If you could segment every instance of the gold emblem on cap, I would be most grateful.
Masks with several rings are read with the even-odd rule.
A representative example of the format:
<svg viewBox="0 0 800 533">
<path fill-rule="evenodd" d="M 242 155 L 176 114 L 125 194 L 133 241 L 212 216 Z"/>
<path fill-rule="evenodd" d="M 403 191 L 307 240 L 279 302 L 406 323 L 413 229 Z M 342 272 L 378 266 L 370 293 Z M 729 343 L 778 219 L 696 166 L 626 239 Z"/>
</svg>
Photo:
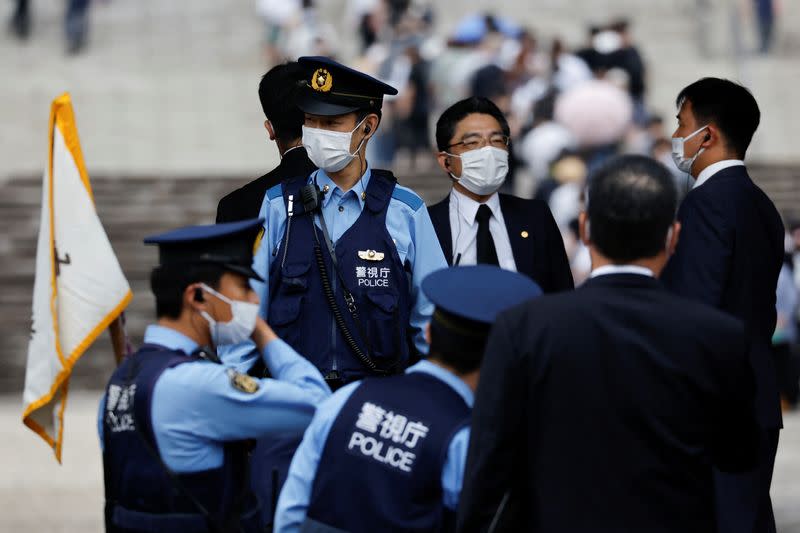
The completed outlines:
<svg viewBox="0 0 800 533">
<path fill-rule="evenodd" d="M 521 237 L 524 238 L 528 238 L 529 234 L 528 232 L 523 230 L 521 233 Z"/>
<path fill-rule="evenodd" d="M 311 86 L 315 91 L 322 92 L 329 92 L 332 87 L 332 76 L 326 69 L 320 68 L 315 71 L 311 78 Z"/>
<path fill-rule="evenodd" d="M 363 260 L 370 261 L 382 261 L 386 255 L 382 252 L 378 252 L 374 250 L 362 250 L 358 252 L 358 257 Z"/>
</svg>

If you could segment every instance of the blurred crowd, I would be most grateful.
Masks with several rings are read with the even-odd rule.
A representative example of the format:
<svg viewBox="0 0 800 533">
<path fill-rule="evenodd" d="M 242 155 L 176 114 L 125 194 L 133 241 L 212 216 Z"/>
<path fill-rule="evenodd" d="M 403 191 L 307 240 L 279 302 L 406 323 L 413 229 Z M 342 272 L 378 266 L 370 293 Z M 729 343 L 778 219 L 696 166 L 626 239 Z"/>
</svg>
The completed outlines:
<svg viewBox="0 0 800 533">
<path fill-rule="evenodd" d="M 785 410 L 797 408 L 800 397 L 800 346 L 798 334 L 800 330 L 800 220 L 790 221 L 785 237 L 785 255 L 777 286 L 777 322 L 773 340 L 774 351 L 779 375 L 782 405 Z"/>
<path fill-rule="evenodd" d="M 432 131 L 437 116 L 456 101 L 471 96 L 484 96 L 495 102 L 506 115 L 511 128 L 512 152 L 507 190 L 521 197 L 535 197 L 548 202 L 565 240 L 576 283 L 582 281 L 590 271 L 589 253 L 579 242 L 576 231 L 582 193 L 588 174 L 606 159 L 621 152 L 651 155 L 672 169 L 680 190 L 687 188 L 686 174 L 681 174 L 671 160 L 671 143 L 662 118 L 649 111 L 646 99 L 646 64 L 635 42 L 629 21 L 620 18 L 588 25 L 585 42 L 571 47 L 559 36 L 544 42 L 533 30 L 501 15 L 485 12 L 467 13 L 447 36 L 438 31 L 435 3 L 428 0 L 350 0 L 345 15 L 348 27 L 359 39 L 355 68 L 370 73 L 399 89 L 399 94 L 385 102 L 381 130 L 370 145 L 369 161 L 376 167 L 392 168 L 398 162 L 407 164 L 411 171 L 432 169 L 434 164 Z M 337 55 L 339 51 L 333 27 L 320 22 L 313 0 L 259 0 L 259 10 L 266 22 L 266 54 L 271 63 L 304 55 Z"/>
</svg>

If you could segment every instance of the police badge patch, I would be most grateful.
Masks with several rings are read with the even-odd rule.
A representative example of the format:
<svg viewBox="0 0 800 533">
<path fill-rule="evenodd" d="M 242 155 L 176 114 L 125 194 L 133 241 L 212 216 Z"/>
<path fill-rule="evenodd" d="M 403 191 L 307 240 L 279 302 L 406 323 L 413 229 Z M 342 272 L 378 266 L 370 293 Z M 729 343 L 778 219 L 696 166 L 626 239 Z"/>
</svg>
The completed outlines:
<svg viewBox="0 0 800 533">
<path fill-rule="evenodd" d="M 249 394 L 253 394 L 259 390 L 259 382 L 249 375 L 238 372 L 230 367 L 227 371 L 232 386 L 239 391 Z"/>
<path fill-rule="evenodd" d="M 263 226 L 262 226 L 259 231 L 253 245 L 253 250 L 252 252 L 255 256 L 259 248 L 261 242 L 265 233 L 265 230 Z"/>
</svg>

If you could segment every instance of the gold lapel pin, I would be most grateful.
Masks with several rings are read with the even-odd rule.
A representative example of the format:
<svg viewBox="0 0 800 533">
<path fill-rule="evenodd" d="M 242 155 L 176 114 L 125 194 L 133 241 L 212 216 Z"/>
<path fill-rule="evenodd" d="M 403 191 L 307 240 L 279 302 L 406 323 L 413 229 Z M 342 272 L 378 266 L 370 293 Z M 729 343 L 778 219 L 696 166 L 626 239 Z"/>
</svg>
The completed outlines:
<svg viewBox="0 0 800 533">
<path fill-rule="evenodd" d="M 365 191 L 362 191 L 361 196 L 361 200 L 364 201 L 365 201 L 366 197 L 366 195 Z"/>
<path fill-rule="evenodd" d="M 521 237 L 524 238 L 528 238 L 529 234 L 528 232 L 523 230 L 521 233 Z"/>
</svg>

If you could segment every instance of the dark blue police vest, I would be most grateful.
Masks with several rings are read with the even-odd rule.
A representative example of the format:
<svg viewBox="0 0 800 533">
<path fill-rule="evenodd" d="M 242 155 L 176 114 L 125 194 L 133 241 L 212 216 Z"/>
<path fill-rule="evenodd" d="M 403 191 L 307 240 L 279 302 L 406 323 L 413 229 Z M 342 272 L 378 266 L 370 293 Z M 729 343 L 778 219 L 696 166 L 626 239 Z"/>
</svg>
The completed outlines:
<svg viewBox="0 0 800 533">
<path fill-rule="evenodd" d="M 319 246 L 333 291 L 344 321 L 361 350 L 369 354 L 380 372 L 399 373 L 407 366 L 410 346 L 409 323 L 411 301 L 408 277 L 393 240 L 386 227 L 386 214 L 396 183 L 394 176 L 387 171 L 373 170 L 366 190 L 365 207 L 353 225 L 334 243 L 341 280 L 337 275 L 321 229 L 317 226 L 315 239 L 313 215 L 302 212 L 300 189 L 307 184 L 307 177 L 299 177 L 286 181 L 282 187 L 284 200 L 288 210 L 289 195 L 293 196 L 293 217 L 287 217 L 287 227 L 279 248 L 275 249 L 269 276 L 269 322 L 279 336 L 310 361 L 326 376 L 334 370 L 345 384 L 373 373 L 349 348 L 326 299 L 320 270 L 317 263 L 315 247 Z M 355 321 L 343 296 L 342 282 L 353 296 L 359 320 Z"/>
<path fill-rule="evenodd" d="M 453 524 L 453 514 L 442 505 L 441 475 L 453 435 L 468 423 L 470 409 L 459 394 L 439 379 L 421 372 L 379 379 L 367 379 L 356 389 L 341 410 L 330 430 L 314 481 L 304 530 L 323 530 L 327 526 L 352 532 L 376 532 L 440 531 Z"/>
<path fill-rule="evenodd" d="M 188 531 L 192 532 L 257 531 L 257 504 L 245 482 L 247 478 L 247 453 L 244 442 L 233 442 L 226 444 L 223 464 L 220 468 L 184 474 L 170 473 L 159 457 L 151 420 L 151 405 L 153 388 L 160 375 L 167 369 L 184 363 L 209 364 L 190 356 L 155 345 L 144 345 L 116 369 L 107 385 L 103 417 L 105 498 L 105 523 L 107 532 L 159 532 Z M 199 509 L 198 504 L 204 508 L 209 518 Z"/>
</svg>

